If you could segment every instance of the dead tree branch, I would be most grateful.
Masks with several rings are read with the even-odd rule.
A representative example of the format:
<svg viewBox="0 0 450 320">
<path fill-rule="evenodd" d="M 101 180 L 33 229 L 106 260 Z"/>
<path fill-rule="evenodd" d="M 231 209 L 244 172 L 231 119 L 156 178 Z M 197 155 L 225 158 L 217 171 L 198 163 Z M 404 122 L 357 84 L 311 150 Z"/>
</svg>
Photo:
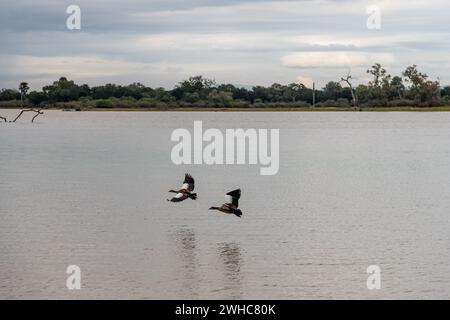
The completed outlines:
<svg viewBox="0 0 450 320">
<path fill-rule="evenodd" d="M 28 112 L 34 112 L 37 114 L 32 118 L 31 122 L 33 123 L 36 117 L 42 114 L 44 114 L 41 110 L 40 108 L 39 110 L 33 109 L 23 109 L 17 116 L 12 122 L 16 122 L 23 114 L 23 113 Z"/>
<path fill-rule="evenodd" d="M 351 82 L 349 81 L 353 78 L 352 77 L 349 73 L 344 79 L 342 76 L 341 81 L 346 83 L 349 86 L 351 93 L 355 110 L 363 111 L 362 110 L 362 109 L 360 106 L 359 108 L 357 96 L 355 92 Z"/>
<path fill-rule="evenodd" d="M 31 121 L 33 123 L 35 119 L 36 118 L 40 115 L 45 113 L 40 110 L 38 110 L 35 116 L 34 115 Z"/>
</svg>

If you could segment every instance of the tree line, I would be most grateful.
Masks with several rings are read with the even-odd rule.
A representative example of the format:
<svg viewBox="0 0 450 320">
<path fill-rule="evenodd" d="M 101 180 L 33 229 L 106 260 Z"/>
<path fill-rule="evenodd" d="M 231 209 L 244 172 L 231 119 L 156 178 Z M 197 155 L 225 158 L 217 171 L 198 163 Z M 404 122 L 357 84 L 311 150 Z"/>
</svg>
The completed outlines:
<svg viewBox="0 0 450 320">
<path fill-rule="evenodd" d="M 0 94 L 0 107 L 13 107 L 22 106 L 43 108 L 52 107 L 96 107 L 101 108 L 126 107 L 149 108 L 180 107 L 336 107 L 361 109 L 365 107 L 414 106 L 424 107 L 450 105 L 450 86 L 442 87 L 438 81 L 432 80 L 425 74 L 419 71 L 416 65 L 408 66 L 401 75 L 393 76 L 377 62 L 366 72 L 372 79 L 366 84 L 354 85 L 351 73 L 338 80 L 328 82 L 322 89 L 314 90 L 300 83 L 293 83 L 286 85 L 275 83 L 269 87 L 255 86 L 250 89 L 229 84 L 218 84 L 213 80 L 198 76 L 194 76 L 180 82 L 172 90 L 148 87 L 140 83 L 125 85 L 108 84 L 100 86 L 79 85 L 63 76 L 52 84 L 44 86 L 41 91 L 31 91 L 27 82 L 22 82 L 17 89 L 1 89 Z"/>
</svg>

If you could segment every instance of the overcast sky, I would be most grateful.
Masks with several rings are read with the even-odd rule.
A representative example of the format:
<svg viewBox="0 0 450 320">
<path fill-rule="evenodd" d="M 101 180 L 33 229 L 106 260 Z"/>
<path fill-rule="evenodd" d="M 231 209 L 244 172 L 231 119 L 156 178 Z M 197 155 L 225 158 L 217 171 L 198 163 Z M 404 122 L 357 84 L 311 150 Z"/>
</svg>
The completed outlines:
<svg viewBox="0 0 450 320">
<path fill-rule="evenodd" d="M 191 75 L 203 75 L 214 79 L 219 83 L 232 83 L 238 85 L 269 85 L 275 82 L 281 83 L 302 82 L 309 86 L 313 79 L 320 86 L 331 80 L 336 80 L 351 70 L 359 83 L 367 80 L 366 69 L 376 62 L 380 62 L 393 74 L 398 74 L 407 66 L 414 63 L 434 79 L 440 78 L 443 84 L 450 84 L 450 0 L 386 0 L 382 1 L 356 0 L 301 0 L 297 1 L 225 0 L 41 0 L 1 0 L 0 8 L 0 88 L 17 88 L 19 81 L 28 81 L 32 89 L 38 89 L 63 75 L 81 84 L 98 85 L 110 82 L 121 84 L 141 82 L 148 86 L 172 88 L 177 82 Z M 66 7 L 76 3 L 81 9 L 81 30 L 68 30 L 66 26 Z M 367 29 L 367 7 L 376 4 L 381 8 L 381 30 Z"/>
</svg>

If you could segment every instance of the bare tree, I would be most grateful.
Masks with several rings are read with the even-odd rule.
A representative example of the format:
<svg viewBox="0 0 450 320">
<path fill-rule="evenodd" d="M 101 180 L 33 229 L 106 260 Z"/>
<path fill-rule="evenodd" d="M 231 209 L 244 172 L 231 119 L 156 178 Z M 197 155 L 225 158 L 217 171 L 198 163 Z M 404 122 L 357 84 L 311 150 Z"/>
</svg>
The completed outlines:
<svg viewBox="0 0 450 320">
<path fill-rule="evenodd" d="M 20 112 L 12 121 L 8 121 L 6 117 L 4 117 L 0 116 L 0 120 L 2 120 L 6 123 L 7 122 L 13 123 L 17 121 L 24 113 L 29 112 L 34 112 L 35 114 L 32 118 L 31 122 L 33 123 L 36 118 L 40 115 L 42 115 L 45 113 L 40 109 L 24 109 L 20 111 Z"/>
<path fill-rule="evenodd" d="M 28 112 L 34 112 L 36 113 L 33 117 L 31 121 L 33 124 L 34 120 L 40 115 L 45 113 L 40 110 L 42 109 L 36 110 L 38 109 L 23 109 L 16 117 L 13 121 L 10 122 L 15 122 L 21 117 L 23 113 Z"/>
<path fill-rule="evenodd" d="M 351 82 L 352 78 L 352 77 L 349 73 L 345 78 L 341 77 L 341 82 L 345 82 L 349 87 L 351 92 L 353 102 L 355 109 L 355 110 L 362 111 L 362 109 L 359 105 L 356 92 L 355 91 Z"/>
</svg>

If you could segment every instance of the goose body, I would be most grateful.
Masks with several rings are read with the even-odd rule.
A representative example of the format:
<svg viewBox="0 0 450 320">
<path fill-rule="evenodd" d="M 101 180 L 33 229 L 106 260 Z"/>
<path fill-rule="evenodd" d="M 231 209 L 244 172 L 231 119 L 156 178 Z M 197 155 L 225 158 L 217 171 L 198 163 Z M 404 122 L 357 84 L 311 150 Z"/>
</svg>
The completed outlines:
<svg viewBox="0 0 450 320">
<path fill-rule="evenodd" d="M 239 208 L 238 210 L 239 201 L 241 194 L 241 190 L 237 189 L 226 194 L 227 198 L 227 202 L 219 207 L 211 207 L 210 210 L 216 210 L 226 214 L 231 214 L 235 215 L 240 218 L 242 216 L 242 212 Z"/>
<path fill-rule="evenodd" d="M 187 173 L 186 172 L 184 181 L 181 187 L 178 191 L 172 190 L 169 191 L 169 192 L 177 194 L 172 198 L 169 200 L 168 198 L 167 201 L 174 202 L 180 202 L 185 200 L 189 198 L 193 200 L 197 200 L 197 194 L 192 192 L 194 191 L 195 185 L 195 181 L 191 175 Z"/>
</svg>

